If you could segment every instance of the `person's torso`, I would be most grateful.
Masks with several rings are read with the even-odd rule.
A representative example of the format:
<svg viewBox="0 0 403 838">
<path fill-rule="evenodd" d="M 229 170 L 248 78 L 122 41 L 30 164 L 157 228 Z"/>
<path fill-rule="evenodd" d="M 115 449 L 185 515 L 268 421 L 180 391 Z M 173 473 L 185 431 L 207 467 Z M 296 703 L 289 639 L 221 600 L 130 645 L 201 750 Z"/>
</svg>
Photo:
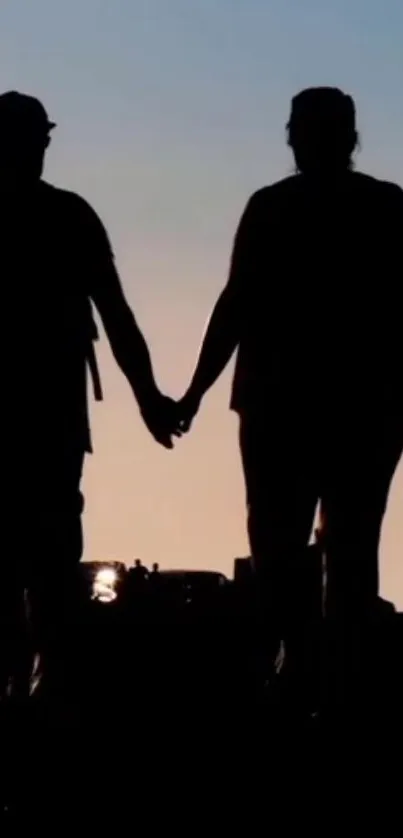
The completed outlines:
<svg viewBox="0 0 403 838">
<path fill-rule="evenodd" d="M 347 394 L 355 398 L 391 388 L 397 363 L 399 332 L 400 269 L 397 261 L 401 234 L 394 187 L 363 175 L 350 173 L 334 183 L 314 184 L 299 175 L 260 192 L 260 212 L 256 222 L 255 251 L 251 259 L 251 270 L 243 291 L 241 336 L 234 384 L 233 403 L 235 407 L 249 399 L 288 398 L 293 403 L 316 394 L 337 399 Z"/>
<path fill-rule="evenodd" d="M 3 327 L 3 378 L 10 407 L 10 415 L 26 432 L 33 429 L 49 439 L 72 434 L 86 437 L 86 334 L 88 319 L 88 297 L 85 287 L 85 233 L 70 194 L 41 183 L 25 200 L 8 202 L 1 206 L 1 264 Z"/>
</svg>

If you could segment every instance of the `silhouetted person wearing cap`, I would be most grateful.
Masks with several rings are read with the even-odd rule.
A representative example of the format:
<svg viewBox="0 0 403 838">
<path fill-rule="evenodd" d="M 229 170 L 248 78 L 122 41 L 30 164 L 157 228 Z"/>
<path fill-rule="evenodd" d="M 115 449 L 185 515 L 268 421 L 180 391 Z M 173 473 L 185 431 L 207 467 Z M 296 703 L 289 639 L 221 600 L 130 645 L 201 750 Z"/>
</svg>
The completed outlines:
<svg viewBox="0 0 403 838">
<path fill-rule="evenodd" d="M 96 399 L 102 396 L 93 345 L 97 333 L 92 314 L 92 302 L 98 310 L 115 357 L 131 387 L 148 430 L 159 443 L 170 449 L 176 428 L 175 404 L 160 393 L 155 381 L 147 345 L 124 296 L 106 231 L 93 209 L 80 196 L 50 185 L 42 179 L 44 158 L 53 126 L 39 100 L 11 91 L 0 96 L 0 188 L 3 337 L 2 367 L 3 421 L 3 477 L 9 497 L 3 502 L 3 513 L 11 530 L 9 562 L 25 561 L 32 595 L 44 627 L 43 633 L 48 639 L 54 634 L 49 627 L 61 612 L 60 600 L 68 596 L 76 567 L 82 553 L 81 515 L 83 506 L 80 483 L 85 453 L 91 451 L 87 401 L 87 368 L 92 376 Z"/>
<path fill-rule="evenodd" d="M 403 446 L 402 342 L 400 256 L 403 227 L 403 192 L 398 186 L 354 171 L 352 157 L 357 144 L 354 103 L 350 96 L 330 87 L 305 90 L 294 98 L 287 130 L 296 165 L 296 174 L 257 192 L 248 202 L 236 234 L 229 279 L 212 312 L 191 384 L 180 405 L 186 429 L 204 397 L 238 348 L 231 406 L 240 416 L 240 444 L 246 484 L 250 543 L 263 596 L 276 638 L 285 635 L 300 611 L 298 591 L 293 588 L 293 569 L 310 537 L 317 503 L 321 499 L 327 518 L 328 604 L 330 613 L 352 617 L 352 610 L 370 614 L 378 593 L 378 544 L 390 486 Z"/>
</svg>

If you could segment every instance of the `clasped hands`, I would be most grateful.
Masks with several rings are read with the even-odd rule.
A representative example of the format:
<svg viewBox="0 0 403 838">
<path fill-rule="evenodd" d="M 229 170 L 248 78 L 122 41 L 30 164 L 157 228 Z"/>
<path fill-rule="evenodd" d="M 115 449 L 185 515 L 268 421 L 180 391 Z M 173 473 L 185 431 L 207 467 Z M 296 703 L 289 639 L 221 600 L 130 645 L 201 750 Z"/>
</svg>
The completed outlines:
<svg viewBox="0 0 403 838">
<path fill-rule="evenodd" d="M 189 430 L 193 419 L 199 409 L 200 401 L 190 390 L 178 401 L 162 394 L 156 387 L 140 405 L 141 415 L 150 433 L 159 444 L 168 449 L 173 449 L 173 437 L 180 437 Z"/>
</svg>

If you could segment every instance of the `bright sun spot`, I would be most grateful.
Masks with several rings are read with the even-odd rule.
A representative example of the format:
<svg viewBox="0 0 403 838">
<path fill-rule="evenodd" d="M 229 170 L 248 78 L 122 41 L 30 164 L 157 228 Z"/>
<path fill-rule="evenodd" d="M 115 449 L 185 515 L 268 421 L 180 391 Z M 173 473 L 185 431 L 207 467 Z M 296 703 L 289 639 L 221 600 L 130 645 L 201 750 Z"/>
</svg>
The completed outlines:
<svg viewBox="0 0 403 838">
<path fill-rule="evenodd" d="M 117 597 L 116 587 L 117 579 L 117 574 L 115 570 L 111 568 L 104 567 L 96 572 L 93 584 L 92 598 L 104 603 L 108 603 L 114 601 Z"/>
</svg>

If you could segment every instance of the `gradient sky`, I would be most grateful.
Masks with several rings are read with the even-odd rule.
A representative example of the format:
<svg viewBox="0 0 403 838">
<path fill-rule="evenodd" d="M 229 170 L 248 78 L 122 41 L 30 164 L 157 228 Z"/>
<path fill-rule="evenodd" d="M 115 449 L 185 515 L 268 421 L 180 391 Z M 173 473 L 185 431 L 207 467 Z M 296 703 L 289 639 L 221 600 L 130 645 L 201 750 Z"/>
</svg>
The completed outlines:
<svg viewBox="0 0 403 838">
<path fill-rule="evenodd" d="M 82 193 L 97 209 L 109 231 L 127 294 L 151 347 L 159 382 L 173 396 L 182 392 L 191 373 L 206 317 L 225 279 L 235 225 L 251 191 L 290 172 L 292 163 L 283 139 L 290 98 L 299 89 L 310 84 L 337 84 L 356 97 L 363 145 L 359 166 L 403 184 L 403 111 L 401 91 L 403 76 L 403 4 L 398 0 L 269 0 L 0 0 L 0 86 L 39 95 L 58 125 L 48 159 L 47 179 Z M 159 449 L 143 429 L 127 386 L 103 342 L 99 352 L 107 400 L 93 409 L 95 452 L 86 469 L 86 558 L 117 558 L 130 562 L 137 556 L 169 566 L 191 566 L 231 570 L 233 557 L 247 553 L 243 486 L 236 441 L 237 421 L 228 409 L 229 370 L 209 396 L 191 435 L 172 454 Z M 382 556 L 382 591 L 403 606 L 403 469 L 401 465 L 395 480 L 383 537 Z"/>
</svg>

